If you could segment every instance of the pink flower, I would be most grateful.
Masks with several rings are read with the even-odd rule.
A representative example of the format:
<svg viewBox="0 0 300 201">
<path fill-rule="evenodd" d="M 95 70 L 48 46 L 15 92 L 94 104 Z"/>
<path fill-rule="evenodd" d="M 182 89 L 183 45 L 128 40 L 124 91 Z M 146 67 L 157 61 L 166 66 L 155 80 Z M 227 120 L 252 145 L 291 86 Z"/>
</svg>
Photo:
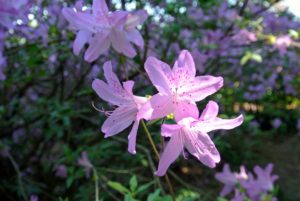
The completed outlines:
<svg viewBox="0 0 300 201">
<path fill-rule="evenodd" d="M 182 50 L 172 69 L 165 63 L 153 57 L 148 58 L 145 63 L 145 69 L 151 81 L 158 91 L 159 93 L 153 96 L 145 106 L 141 110 L 140 118 L 151 119 L 161 118 L 173 112 L 176 120 L 177 121 L 185 117 L 189 117 L 198 118 L 199 114 L 197 106 L 195 102 L 203 99 L 219 90 L 223 85 L 223 77 L 203 76 L 195 76 L 196 72 L 194 61 L 188 50 Z"/>
<path fill-rule="evenodd" d="M 252 42 L 255 42 L 257 39 L 255 33 L 249 31 L 245 29 L 240 30 L 237 34 L 235 34 L 232 38 L 233 40 L 239 44 L 248 44 Z"/>
<path fill-rule="evenodd" d="M 109 137 L 115 135 L 119 133 L 129 126 L 134 122 L 133 127 L 128 137 L 129 142 L 128 147 L 128 151 L 133 154 L 136 154 L 135 148 L 137 131 L 139 126 L 139 119 L 137 119 L 137 114 L 141 107 L 147 100 L 146 98 L 133 95 L 132 91 L 134 83 L 133 81 L 129 81 L 123 82 L 123 87 L 117 77 L 113 72 L 111 62 L 106 62 L 103 67 L 104 71 L 104 75 L 107 81 L 107 84 L 101 80 L 97 79 L 93 81 L 92 86 L 94 90 L 98 95 L 102 99 L 109 102 L 114 105 L 118 106 L 105 121 L 101 129 L 104 134 L 105 132 L 105 137 Z"/>
<path fill-rule="evenodd" d="M 240 173 L 231 172 L 230 168 L 228 164 L 225 164 L 223 168 L 223 172 L 218 173 L 215 175 L 216 179 L 225 185 L 223 189 L 220 194 L 223 198 L 225 196 L 234 190 L 235 187 L 238 182 L 243 180 L 247 180 L 248 176 L 246 172 L 245 167 L 243 166 L 240 167 Z"/>
<path fill-rule="evenodd" d="M 271 175 L 272 173 L 273 168 L 273 164 L 268 164 L 265 169 L 260 168 L 262 167 L 256 166 L 254 168 L 254 172 L 256 173 L 257 177 L 257 184 L 261 189 L 265 191 L 269 191 L 273 189 L 273 184 L 278 178 L 278 176 L 276 175 Z"/>
<path fill-rule="evenodd" d="M 282 55 L 286 53 L 287 49 L 291 44 L 292 42 L 292 38 L 291 40 L 290 36 L 286 35 L 285 36 L 281 36 L 276 39 L 274 46 L 277 50 L 278 48 L 279 53 Z"/>
<path fill-rule="evenodd" d="M 55 176 L 62 178 L 67 178 L 67 169 L 65 165 L 60 165 L 56 167 L 55 172 Z"/>
<path fill-rule="evenodd" d="M 88 155 L 86 151 L 83 151 L 81 154 L 81 155 L 80 159 L 79 157 L 77 161 L 78 165 L 83 167 L 86 174 L 87 179 L 88 178 L 90 177 L 90 173 L 93 167 L 93 166 L 88 158 Z"/>
<path fill-rule="evenodd" d="M 97 59 L 102 54 L 107 51 L 111 44 L 118 53 L 122 53 L 128 57 L 133 57 L 137 54 L 130 42 L 131 42 L 143 49 L 144 42 L 142 37 L 136 27 L 144 22 L 147 17 L 146 11 L 140 10 L 134 13 L 130 13 L 126 11 L 120 11 L 110 12 L 106 4 L 105 0 L 93 0 L 92 10 L 92 14 L 87 11 L 83 11 L 70 8 L 64 8 L 63 13 L 65 17 L 78 32 L 73 47 L 74 54 L 79 55 L 80 51 L 87 42 L 89 45 L 84 57 L 86 61 L 91 62 Z"/>
<path fill-rule="evenodd" d="M 220 160 L 220 155 L 213 142 L 207 133 L 213 130 L 222 129 L 231 129 L 236 127 L 240 125 L 243 121 L 243 116 L 241 115 L 235 119 L 231 119 L 225 120 L 217 117 L 218 111 L 218 106 L 216 102 L 210 101 L 207 105 L 205 109 L 199 119 L 191 117 L 184 118 L 174 125 L 170 125 L 164 124 L 162 126 L 161 135 L 165 137 L 171 137 L 161 157 L 159 164 L 158 169 L 155 174 L 158 176 L 161 176 L 165 174 L 168 168 L 176 159 L 183 150 L 185 148 L 194 156 L 205 165 L 213 169 Z"/>
</svg>

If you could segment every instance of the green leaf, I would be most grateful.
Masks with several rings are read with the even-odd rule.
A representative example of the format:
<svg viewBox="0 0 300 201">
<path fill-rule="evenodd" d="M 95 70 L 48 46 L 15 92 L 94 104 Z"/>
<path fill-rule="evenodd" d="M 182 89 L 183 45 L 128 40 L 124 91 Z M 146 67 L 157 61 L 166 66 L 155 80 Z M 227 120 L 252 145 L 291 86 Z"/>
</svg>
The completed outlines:
<svg viewBox="0 0 300 201">
<path fill-rule="evenodd" d="M 120 183 L 111 181 L 108 181 L 107 185 L 111 187 L 113 189 L 123 194 L 131 193 L 130 192 L 130 190 L 125 187 Z"/>
<path fill-rule="evenodd" d="M 125 194 L 124 201 L 139 201 L 135 199 L 131 196 L 133 195 L 127 194 L 126 196 Z"/>
<path fill-rule="evenodd" d="M 138 184 L 137 177 L 136 176 L 132 176 L 129 182 L 130 188 L 130 189 L 133 193 L 137 188 Z"/>
<path fill-rule="evenodd" d="M 251 55 L 251 59 L 257 62 L 261 63 L 262 61 L 262 59 L 261 55 L 260 55 L 256 53 L 252 53 Z"/>
<path fill-rule="evenodd" d="M 136 194 L 140 193 L 148 189 L 151 185 L 155 183 L 155 181 L 153 181 L 149 183 L 143 185 L 138 188 Z"/>
<path fill-rule="evenodd" d="M 251 53 L 250 52 L 246 52 L 246 54 L 241 58 L 240 63 L 241 65 L 245 65 L 251 57 Z"/>
<path fill-rule="evenodd" d="M 296 30 L 290 29 L 289 28 L 289 32 L 288 30 L 290 36 L 294 38 L 294 39 L 298 39 L 299 38 L 299 34 Z"/>
<path fill-rule="evenodd" d="M 149 194 L 147 198 L 147 201 L 155 201 L 159 198 L 160 190 L 161 189 L 157 189 L 154 193 Z"/>
</svg>

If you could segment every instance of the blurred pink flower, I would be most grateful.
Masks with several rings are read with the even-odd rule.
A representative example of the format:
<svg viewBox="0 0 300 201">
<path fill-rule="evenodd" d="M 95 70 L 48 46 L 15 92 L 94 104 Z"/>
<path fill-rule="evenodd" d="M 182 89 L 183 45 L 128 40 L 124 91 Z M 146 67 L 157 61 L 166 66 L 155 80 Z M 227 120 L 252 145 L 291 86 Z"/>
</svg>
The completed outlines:
<svg viewBox="0 0 300 201">
<path fill-rule="evenodd" d="M 55 176 L 62 178 L 66 178 L 67 176 L 67 169 L 65 165 L 60 165 L 56 167 L 55 172 Z"/>
<path fill-rule="evenodd" d="M 145 69 L 153 85 L 155 86 L 159 93 L 151 97 L 151 99 L 144 106 L 141 110 L 139 117 L 147 120 L 152 119 L 161 118 L 173 112 L 176 120 L 177 121 L 185 117 L 192 117 L 197 119 L 199 115 L 199 111 L 195 102 L 199 101 L 214 93 L 223 86 L 223 77 L 203 76 L 196 76 L 196 71 L 194 61 L 188 50 L 182 50 L 172 69 L 165 63 L 153 57 L 148 58 L 145 63 Z"/>
<path fill-rule="evenodd" d="M 278 176 L 276 175 L 272 175 L 273 165 L 274 164 L 268 164 L 265 169 L 260 168 L 262 167 L 256 166 L 254 168 L 254 172 L 256 173 L 257 177 L 257 185 L 262 189 L 266 191 L 272 190 L 273 188 L 273 184 L 278 178 Z"/>
<path fill-rule="evenodd" d="M 243 116 L 241 115 L 234 119 L 222 119 L 217 117 L 219 109 L 217 103 L 213 101 L 209 101 L 205 109 L 202 113 L 199 119 L 191 118 L 193 117 L 184 118 L 176 124 L 171 125 L 163 124 L 161 131 L 161 135 L 165 137 L 171 137 L 160 159 L 158 169 L 155 173 L 158 176 L 163 176 L 166 172 L 168 168 L 176 159 L 183 150 L 185 148 L 194 156 L 205 165 L 213 169 L 220 160 L 220 155 L 213 142 L 207 133 L 213 130 L 224 129 L 232 129 L 240 125 L 243 121 Z"/>
<path fill-rule="evenodd" d="M 83 151 L 81 154 L 81 155 L 80 159 L 79 157 L 77 161 L 78 165 L 83 167 L 85 171 L 86 175 L 87 179 L 88 178 L 90 177 L 90 173 L 93 167 L 93 166 L 88 158 L 88 155 L 86 151 Z"/>
<path fill-rule="evenodd" d="M 30 201 L 38 201 L 39 200 L 38 197 L 39 196 L 33 195 L 30 196 Z"/>
<path fill-rule="evenodd" d="M 286 35 L 282 36 L 281 36 L 276 39 L 274 46 L 274 48 L 278 49 L 279 53 L 282 55 L 286 53 L 287 49 L 291 44 L 292 42 L 292 38 L 291 40 L 290 36 Z"/>
<path fill-rule="evenodd" d="M 62 11 L 65 17 L 78 32 L 73 47 L 74 54 L 78 55 L 87 42 L 89 45 L 84 57 L 86 61 L 91 62 L 97 59 L 102 54 L 107 51 L 111 44 L 118 53 L 122 53 L 128 57 L 133 57 L 137 54 L 130 42 L 134 43 L 141 48 L 145 45 L 142 37 L 136 27 L 144 22 L 147 17 L 146 11 L 140 10 L 133 13 L 130 13 L 126 11 L 120 11 L 110 12 L 106 4 L 105 0 L 93 0 L 92 13 L 71 8 L 64 8 Z"/>
<path fill-rule="evenodd" d="M 223 189 L 220 194 L 222 197 L 227 195 L 228 194 L 233 191 L 236 185 L 239 181 L 246 180 L 248 179 L 248 175 L 247 174 L 244 166 L 241 166 L 240 169 L 240 173 L 231 172 L 230 168 L 228 164 L 225 164 L 223 168 L 223 172 L 220 172 L 215 175 L 215 178 L 219 181 L 225 185 Z"/>
<path fill-rule="evenodd" d="M 248 44 L 252 42 L 255 42 L 257 39 L 255 33 L 249 31 L 245 29 L 240 30 L 237 34 L 235 34 L 232 38 L 233 40 L 239 44 Z"/>
<path fill-rule="evenodd" d="M 139 125 L 139 119 L 137 119 L 137 114 L 141 107 L 147 100 L 146 98 L 134 95 L 132 91 L 134 83 L 133 81 L 129 81 L 123 82 L 123 87 L 115 74 L 112 70 L 112 65 L 110 60 L 103 65 L 104 75 L 107 81 L 107 85 L 104 81 L 96 79 L 93 81 L 92 86 L 94 90 L 98 95 L 102 99 L 109 102 L 114 105 L 118 106 L 105 121 L 101 129 L 104 134 L 105 132 L 105 137 L 110 137 L 119 133 L 129 126 L 134 122 L 132 129 L 128 137 L 129 144 L 128 145 L 128 151 L 133 154 L 137 153 L 135 149 L 137 132 Z"/>
</svg>

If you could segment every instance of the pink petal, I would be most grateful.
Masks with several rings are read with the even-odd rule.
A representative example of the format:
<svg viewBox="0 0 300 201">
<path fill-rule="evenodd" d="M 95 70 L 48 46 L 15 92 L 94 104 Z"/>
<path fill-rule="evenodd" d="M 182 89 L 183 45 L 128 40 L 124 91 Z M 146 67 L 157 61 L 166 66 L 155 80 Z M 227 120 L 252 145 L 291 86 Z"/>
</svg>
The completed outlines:
<svg viewBox="0 0 300 201">
<path fill-rule="evenodd" d="M 129 107 L 125 106 L 127 107 L 119 107 L 113 111 L 113 112 L 106 120 L 103 124 L 101 130 L 104 134 L 105 132 L 105 137 L 109 137 L 114 135 L 117 134 L 122 131 L 126 128 L 130 126 L 131 123 L 135 120 L 137 111 L 135 108 Z"/>
<path fill-rule="evenodd" d="M 133 125 L 132 129 L 128 137 L 128 151 L 132 154 L 136 154 L 136 138 L 139 125 L 139 121 L 137 120 L 136 120 Z"/>
<path fill-rule="evenodd" d="M 161 129 L 161 135 L 164 137 L 171 137 L 176 134 L 178 134 L 180 130 L 182 127 L 181 125 L 175 124 L 162 124 Z"/>
<path fill-rule="evenodd" d="M 84 30 L 89 32 L 94 33 L 95 31 L 94 27 L 98 25 L 97 24 L 92 15 L 87 13 L 79 12 L 75 12 L 75 10 L 71 8 L 64 8 L 63 7 L 62 12 L 64 16 L 69 22 L 71 24 L 77 28 L 77 29 Z"/>
<path fill-rule="evenodd" d="M 231 186 L 225 185 L 222 190 L 220 194 L 220 196 L 224 197 L 234 190 L 234 186 Z"/>
<path fill-rule="evenodd" d="M 160 176 L 166 175 L 165 174 L 169 166 L 176 160 L 179 155 L 183 150 L 183 145 L 180 134 L 176 134 L 172 136 L 165 149 L 163 153 L 159 162 L 158 170 L 155 173 L 155 175 Z"/>
<path fill-rule="evenodd" d="M 113 30 L 110 35 L 113 48 L 119 53 L 123 53 L 126 56 L 131 58 L 135 56 L 136 54 L 136 52 L 130 43 L 125 34 L 127 34 L 123 31 L 117 30 Z"/>
<path fill-rule="evenodd" d="M 126 21 L 127 17 L 129 13 L 126 11 L 116 11 L 114 12 L 113 13 L 111 17 L 110 15 L 110 19 L 111 25 L 116 27 L 123 28 L 124 25 Z"/>
<path fill-rule="evenodd" d="M 194 61 L 192 56 L 189 51 L 185 50 L 182 50 L 177 60 L 174 65 L 173 70 L 174 71 L 175 69 L 175 71 L 179 68 L 180 68 L 186 71 L 192 77 L 194 77 L 196 75 L 196 71 Z"/>
<path fill-rule="evenodd" d="M 116 74 L 113 72 L 112 65 L 111 61 L 108 61 L 104 63 L 103 68 L 104 72 L 104 76 L 108 84 L 111 88 L 115 88 L 117 90 L 122 90 L 122 86 Z"/>
<path fill-rule="evenodd" d="M 97 93 L 100 98 L 111 103 L 115 105 L 121 105 L 128 100 L 122 97 L 112 89 L 104 82 L 102 80 L 96 79 L 95 79 L 92 84 L 92 87 L 96 93 Z"/>
<path fill-rule="evenodd" d="M 104 17 L 109 14 L 108 13 L 109 11 L 105 0 L 93 0 L 92 11 L 93 9 L 93 14 L 94 16 L 99 18 Z"/>
<path fill-rule="evenodd" d="M 146 11 L 144 10 L 139 10 L 134 13 L 130 14 L 128 14 L 126 21 L 125 26 L 127 30 L 133 29 L 137 26 L 144 23 L 145 20 L 147 19 L 148 15 Z"/>
<path fill-rule="evenodd" d="M 171 100 L 169 96 L 161 95 L 162 94 L 157 94 L 153 96 L 152 96 L 149 102 L 151 106 L 152 111 L 151 114 L 151 118 L 149 119 L 154 119 L 161 118 L 173 112 L 173 105 Z"/>
<path fill-rule="evenodd" d="M 185 90 L 185 92 L 189 94 L 190 99 L 196 102 L 202 100 L 208 96 L 211 95 L 220 89 L 223 85 L 223 79 L 222 77 L 204 76 L 197 76 L 193 82 L 192 82 L 188 85 L 184 86 Z"/>
<path fill-rule="evenodd" d="M 81 50 L 88 41 L 91 36 L 91 33 L 87 31 L 81 30 L 77 33 L 76 38 L 73 44 L 73 50 L 74 54 L 78 56 L 79 55 Z"/>
<path fill-rule="evenodd" d="M 133 95 L 133 92 L 132 92 L 134 84 L 134 81 L 128 80 L 130 81 L 123 82 L 124 89 L 128 92 L 128 93 Z"/>
<path fill-rule="evenodd" d="M 108 36 L 108 33 L 98 33 L 93 37 L 89 43 L 89 46 L 84 56 L 84 59 L 88 62 L 92 62 L 96 60 L 100 55 L 107 51 L 110 45 L 110 42 L 107 36 Z"/>
<path fill-rule="evenodd" d="M 127 34 L 127 38 L 130 39 L 128 40 L 132 42 L 141 48 L 145 47 L 144 46 L 144 41 L 140 33 L 137 29 L 132 29 L 126 32 Z"/>
<path fill-rule="evenodd" d="M 232 129 L 242 124 L 243 120 L 243 115 L 241 115 L 236 118 L 232 119 L 227 119 L 215 118 L 214 120 L 202 122 L 198 124 L 201 129 L 201 131 L 205 132 L 209 132 L 213 130 L 223 129 L 227 130 Z"/>
<path fill-rule="evenodd" d="M 175 119 L 177 122 L 186 117 L 192 117 L 196 119 L 199 117 L 199 112 L 197 106 L 194 102 L 186 101 L 182 101 L 174 104 L 174 115 Z"/>
<path fill-rule="evenodd" d="M 195 130 L 196 131 L 190 130 L 185 130 L 185 146 L 189 152 L 193 155 L 205 165 L 213 169 L 216 165 L 216 163 L 220 162 L 220 155 L 214 144 L 210 138 L 207 133 L 200 132 Z"/>
<path fill-rule="evenodd" d="M 145 69 L 152 83 L 157 89 L 160 92 L 166 94 L 170 94 L 169 80 L 168 79 L 165 72 L 171 71 L 169 66 L 165 63 L 159 60 L 154 57 L 148 57 L 145 63 Z"/>
<path fill-rule="evenodd" d="M 218 114 L 219 108 L 218 104 L 217 103 L 213 101 L 209 101 L 201 115 L 200 118 L 201 121 L 212 119 L 216 118 Z"/>
</svg>

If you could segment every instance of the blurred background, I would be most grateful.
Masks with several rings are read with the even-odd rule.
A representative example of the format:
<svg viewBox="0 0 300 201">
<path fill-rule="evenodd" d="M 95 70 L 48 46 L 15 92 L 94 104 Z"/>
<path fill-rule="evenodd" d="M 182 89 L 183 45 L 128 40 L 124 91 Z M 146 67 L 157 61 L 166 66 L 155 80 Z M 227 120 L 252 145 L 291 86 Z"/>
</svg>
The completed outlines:
<svg viewBox="0 0 300 201">
<path fill-rule="evenodd" d="M 103 79 L 103 63 L 111 59 L 120 79 L 124 81 L 125 77 L 120 62 L 122 58 L 112 49 L 92 63 L 85 62 L 82 53 L 78 56 L 73 55 L 72 48 L 75 34 L 60 11 L 65 7 L 74 7 L 76 1 L 54 0 L 0 0 L 0 165 L 1 169 L 0 192 L 1 200 L 24 200 L 39 201 L 58 200 L 63 201 L 95 199 L 95 180 L 98 185 L 100 200 L 171 200 L 165 181 L 153 175 L 158 163 L 150 147 L 143 129 L 139 128 L 137 153 L 134 157 L 127 152 L 127 141 L 128 129 L 115 137 L 104 139 L 100 128 L 106 117 L 103 112 L 98 112 L 92 105 L 106 111 L 111 110 L 111 106 L 101 100 L 91 88 L 91 83 L 95 77 Z M 198 105 L 201 111 L 209 99 L 219 102 L 221 117 L 230 118 L 244 113 L 245 121 L 239 128 L 229 131 L 214 131 L 211 135 L 222 157 L 221 163 L 214 169 L 207 168 L 190 155 L 187 160 L 181 157 L 170 167 L 169 176 L 176 195 L 176 200 L 188 200 L 215 201 L 230 200 L 230 196 L 221 198 L 220 193 L 223 185 L 215 179 L 215 174 L 221 171 L 226 163 L 236 172 L 242 164 L 249 172 L 257 165 L 264 167 L 270 163 L 274 164 L 273 174 L 279 175 L 279 179 L 274 182 L 274 195 L 281 201 L 300 201 L 300 67 L 299 62 L 300 48 L 300 1 L 296 0 L 190 0 L 174 1 L 113 0 L 107 2 L 110 10 L 123 10 L 132 11 L 145 8 L 149 16 L 144 24 L 138 27 L 145 41 L 145 46 L 143 50 L 136 48 L 138 53 L 136 57 L 126 60 L 126 67 L 129 78 L 136 81 L 134 92 L 142 96 L 156 93 L 144 70 L 144 62 L 148 56 L 154 56 L 172 66 L 181 49 L 187 49 L 192 52 L 196 65 L 198 75 L 224 76 L 224 88 Z M 159 150 L 162 151 L 160 132 L 161 121 L 153 123 L 149 127 Z M 86 0 L 83 9 L 90 10 L 92 1 Z"/>
</svg>

